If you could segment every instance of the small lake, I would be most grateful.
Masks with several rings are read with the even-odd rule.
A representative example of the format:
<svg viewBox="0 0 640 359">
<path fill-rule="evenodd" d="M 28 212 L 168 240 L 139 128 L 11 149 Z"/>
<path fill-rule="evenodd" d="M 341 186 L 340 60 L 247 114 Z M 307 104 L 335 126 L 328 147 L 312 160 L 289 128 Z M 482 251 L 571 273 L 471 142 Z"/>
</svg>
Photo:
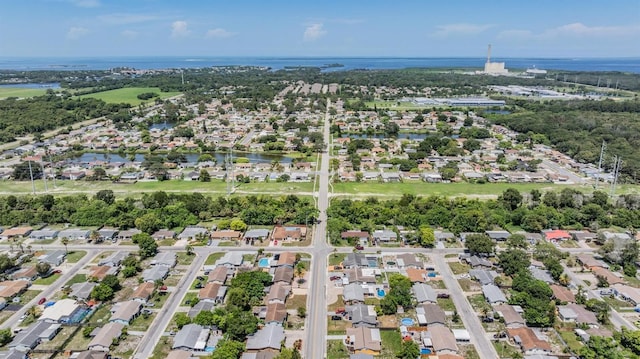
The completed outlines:
<svg viewBox="0 0 640 359">
<path fill-rule="evenodd" d="M 130 161 L 128 156 L 123 157 L 115 153 L 93 153 L 89 152 L 83 154 L 79 157 L 70 160 L 74 163 L 85 163 L 97 161 L 102 161 L 110 163 L 121 162 L 125 163 Z M 248 153 L 234 152 L 234 158 L 245 157 L 243 158 L 248 158 L 251 163 L 270 163 L 276 160 L 283 164 L 292 162 L 292 158 L 273 154 Z M 218 164 L 224 163 L 226 153 L 210 153 Z M 197 160 L 201 154 L 190 153 L 185 155 L 187 162 L 197 162 Z M 134 162 L 143 162 L 145 154 L 137 153 L 134 158 Z"/>
<path fill-rule="evenodd" d="M 424 140 L 428 135 L 424 133 L 399 133 L 396 138 L 399 139 L 422 140 Z M 348 134 L 344 136 L 354 139 L 382 139 L 389 138 L 382 134 L 366 135 L 368 134 Z"/>
<path fill-rule="evenodd" d="M 60 83 L 20 83 L 18 84 L 4 84 L 0 85 L 0 88 L 13 88 L 34 89 L 59 89 L 61 88 Z"/>
</svg>

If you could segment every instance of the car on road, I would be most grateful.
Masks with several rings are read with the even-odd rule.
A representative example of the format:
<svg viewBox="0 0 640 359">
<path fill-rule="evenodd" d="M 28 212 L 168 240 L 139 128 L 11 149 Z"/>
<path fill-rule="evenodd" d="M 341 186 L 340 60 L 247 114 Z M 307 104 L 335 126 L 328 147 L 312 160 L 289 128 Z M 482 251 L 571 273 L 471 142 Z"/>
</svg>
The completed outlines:
<svg viewBox="0 0 640 359">
<path fill-rule="evenodd" d="M 437 296 L 437 298 L 444 298 L 442 299 L 450 298 L 450 294 L 446 293 L 438 293 Z"/>
<path fill-rule="evenodd" d="M 333 275 L 335 276 L 331 276 L 329 279 L 332 281 L 340 280 L 342 278 L 339 276 Z"/>
<path fill-rule="evenodd" d="M 18 322 L 21 322 L 25 320 L 27 316 L 27 314 L 23 314 L 18 320 Z"/>
<path fill-rule="evenodd" d="M 46 301 L 46 299 L 47 298 L 43 297 L 38 301 L 38 305 L 41 305 L 45 303 Z"/>
<path fill-rule="evenodd" d="M 62 272 L 61 270 L 57 269 L 53 271 L 52 270 L 52 274 L 61 274 Z"/>
<path fill-rule="evenodd" d="M 356 245 L 355 248 L 357 250 L 364 250 L 364 247 L 360 245 Z"/>
</svg>

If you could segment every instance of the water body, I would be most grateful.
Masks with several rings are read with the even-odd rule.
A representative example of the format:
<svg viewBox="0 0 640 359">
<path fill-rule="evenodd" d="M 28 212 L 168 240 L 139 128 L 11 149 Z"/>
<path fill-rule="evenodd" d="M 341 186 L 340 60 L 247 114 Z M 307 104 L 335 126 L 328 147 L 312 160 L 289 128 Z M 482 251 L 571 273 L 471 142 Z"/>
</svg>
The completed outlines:
<svg viewBox="0 0 640 359">
<path fill-rule="evenodd" d="M 381 69 L 424 68 L 465 68 L 482 69 L 486 60 L 484 57 L 433 57 L 429 58 L 415 57 L 408 58 L 378 57 L 180 57 L 170 56 L 168 57 L 102 57 L 98 58 L 0 57 L 0 69 L 5 70 L 106 70 L 116 67 L 129 67 L 139 69 L 200 68 L 215 66 L 262 66 L 277 70 L 293 67 L 321 67 L 331 64 L 338 63 L 345 66 L 326 68 L 322 71 L 340 71 L 356 69 Z M 497 62 L 505 62 L 508 69 L 524 69 L 534 67 L 549 70 L 587 71 L 620 71 L 640 73 L 640 58 L 493 58 Z"/>
<path fill-rule="evenodd" d="M 165 122 L 163 123 L 156 123 L 152 124 L 149 128 L 151 130 L 160 130 L 170 129 L 176 126 L 175 125 L 174 123 Z"/>
<path fill-rule="evenodd" d="M 124 157 L 117 154 L 98 153 L 88 152 L 89 153 L 84 153 L 79 157 L 70 160 L 71 162 L 80 164 L 81 163 L 87 163 L 97 161 L 101 161 L 109 163 L 122 163 L 131 162 L 128 156 L 126 154 Z M 279 155 L 254 153 L 244 153 L 234 152 L 234 158 L 243 157 L 248 158 L 251 163 L 270 163 L 276 160 L 283 164 L 292 162 L 292 158 Z M 226 153 L 211 153 L 217 163 L 221 164 L 224 163 Z M 185 155 L 187 162 L 197 162 L 200 154 L 191 153 Z M 143 162 L 145 155 L 137 153 L 134 157 L 134 162 Z"/>
<path fill-rule="evenodd" d="M 382 134 L 366 135 L 368 134 L 347 134 L 343 137 L 348 137 L 352 139 L 384 139 L 389 137 Z M 422 140 L 424 140 L 428 135 L 424 133 L 399 133 L 396 138 L 399 139 Z"/>
<path fill-rule="evenodd" d="M 60 83 L 23 83 L 21 84 L 8 84 L 0 85 L 0 88 L 14 88 L 35 89 L 40 89 L 44 88 L 59 89 L 61 88 Z"/>
</svg>

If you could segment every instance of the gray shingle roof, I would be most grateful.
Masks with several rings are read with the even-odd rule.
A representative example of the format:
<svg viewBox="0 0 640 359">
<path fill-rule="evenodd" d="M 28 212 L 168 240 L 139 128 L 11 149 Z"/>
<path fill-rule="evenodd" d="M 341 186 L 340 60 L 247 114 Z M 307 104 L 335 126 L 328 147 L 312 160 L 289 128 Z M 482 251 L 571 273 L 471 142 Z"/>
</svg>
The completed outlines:
<svg viewBox="0 0 640 359">
<path fill-rule="evenodd" d="M 270 348 L 274 349 L 279 350 L 281 346 L 281 342 L 285 339 L 284 329 L 280 324 L 271 323 L 266 325 L 255 333 L 247 338 L 246 347 L 247 350 L 258 350 Z"/>
</svg>

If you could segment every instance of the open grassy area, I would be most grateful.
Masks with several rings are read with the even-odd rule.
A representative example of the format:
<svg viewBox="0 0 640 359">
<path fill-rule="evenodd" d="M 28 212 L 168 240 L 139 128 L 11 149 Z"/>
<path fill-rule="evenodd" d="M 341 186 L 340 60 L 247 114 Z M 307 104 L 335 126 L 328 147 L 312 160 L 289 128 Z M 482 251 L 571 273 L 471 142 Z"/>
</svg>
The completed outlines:
<svg viewBox="0 0 640 359">
<path fill-rule="evenodd" d="M 103 324 L 107 323 L 111 315 L 110 308 L 110 306 L 105 304 L 98 308 L 93 314 L 89 320 L 89 323 L 100 326 Z"/>
<path fill-rule="evenodd" d="M 0 87 L 0 99 L 12 97 L 24 98 L 37 96 L 46 94 L 47 88 L 29 88 L 7 87 Z"/>
<path fill-rule="evenodd" d="M 53 195 L 65 195 L 83 193 L 94 193 L 99 190 L 112 190 L 116 194 L 140 197 L 145 192 L 163 191 L 168 192 L 198 192 L 214 194 L 226 194 L 226 183 L 222 181 L 203 182 L 175 180 L 167 181 L 141 181 L 134 183 L 114 183 L 107 181 L 98 182 L 90 181 L 57 181 Z M 304 195 L 312 191 L 313 183 L 296 183 L 265 182 L 261 183 L 237 184 L 235 193 L 240 195 L 249 194 L 268 194 L 276 196 L 289 194 Z M 14 194 L 28 194 L 32 193 L 31 181 L 15 181 L 5 180 L 0 182 L 0 193 L 4 192 Z M 45 193 L 44 184 L 42 180 L 34 181 L 36 193 Z"/>
<path fill-rule="evenodd" d="M 344 343 L 340 340 L 327 340 L 327 359 L 345 359 L 349 358 L 349 354 Z"/>
<path fill-rule="evenodd" d="M 346 333 L 346 328 L 350 328 L 351 326 L 351 322 L 347 320 L 332 320 L 331 317 L 328 317 L 328 321 L 327 332 L 328 335 L 345 335 Z"/>
<path fill-rule="evenodd" d="M 450 298 L 437 298 L 437 303 L 442 310 L 445 311 L 454 311 L 456 310 L 455 305 L 452 299 Z"/>
<path fill-rule="evenodd" d="M 331 253 L 333 254 L 329 255 L 329 265 L 332 266 L 340 265 L 340 263 L 342 263 L 346 257 L 346 254 L 342 253 Z"/>
<path fill-rule="evenodd" d="M 161 337 L 152 354 L 151 359 L 162 359 L 166 358 L 168 352 L 169 353 L 172 349 L 172 340 L 168 337 Z"/>
<path fill-rule="evenodd" d="M 449 262 L 448 264 L 455 275 L 463 274 L 464 273 L 468 273 L 468 272 L 470 268 L 468 265 L 462 263 L 456 262 Z"/>
<path fill-rule="evenodd" d="M 469 301 L 472 306 L 476 311 L 481 312 L 483 308 L 487 308 L 490 309 L 490 306 L 484 297 L 483 294 L 475 294 L 467 297 Z"/>
<path fill-rule="evenodd" d="M 297 308 L 302 307 L 306 307 L 307 297 L 306 295 L 292 295 L 286 302 L 286 309 L 290 309 L 297 310 Z"/>
<path fill-rule="evenodd" d="M 151 105 L 155 100 L 155 98 L 147 100 L 141 100 L 137 98 L 139 94 L 152 92 L 158 94 L 161 99 L 172 97 L 180 94 L 180 92 L 161 92 L 159 88 L 155 87 L 131 87 L 105 91 L 79 96 L 79 98 L 95 98 L 100 99 L 108 103 L 127 103 L 136 106 L 144 102 Z"/>
<path fill-rule="evenodd" d="M 566 343 L 568 345 L 572 352 L 577 353 L 583 345 L 578 338 L 578 337 L 573 330 L 569 329 L 567 330 L 557 330 L 558 333 L 561 337 Z"/>
<path fill-rule="evenodd" d="M 44 278 L 40 278 L 36 279 L 33 283 L 35 285 L 50 285 L 54 283 L 61 275 L 60 273 L 56 273 Z"/>
<path fill-rule="evenodd" d="M 66 286 L 70 286 L 74 284 L 86 282 L 87 280 L 87 278 L 85 274 L 77 274 L 69 280 L 65 285 Z"/>
<path fill-rule="evenodd" d="M 514 188 L 522 192 L 529 192 L 535 188 L 541 191 L 558 190 L 568 187 L 565 185 L 559 185 L 548 183 L 497 183 L 475 184 L 463 182 L 457 183 L 434 183 L 418 182 L 388 183 L 366 182 L 359 183 L 353 182 L 333 183 L 334 193 L 337 194 L 371 196 L 377 197 L 381 196 L 398 197 L 405 193 L 418 195 L 465 196 L 470 196 L 479 198 L 490 197 L 496 197 L 509 188 Z M 625 190 L 637 192 L 640 188 L 640 186 L 626 186 Z M 578 187 L 577 189 L 586 193 L 593 191 L 592 187 Z M 623 189 L 619 191 L 622 193 Z"/>
<path fill-rule="evenodd" d="M 153 321 L 156 316 L 156 312 L 151 314 L 147 315 L 142 314 L 133 320 L 129 326 L 130 331 L 131 330 L 138 331 L 147 331 L 150 325 Z"/>
<path fill-rule="evenodd" d="M 381 341 L 382 343 L 381 357 L 391 358 L 395 357 L 395 354 L 401 350 L 402 344 L 402 340 L 400 332 L 397 330 L 380 330 Z"/>
<path fill-rule="evenodd" d="M 69 252 L 66 258 L 66 261 L 69 263 L 76 263 L 86 255 L 88 253 L 85 251 L 72 251 L 70 252 Z"/>
<path fill-rule="evenodd" d="M 205 265 L 214 265 L 216 261 L 223 257 L 225 253 L 221 252 L 215 252 L 217 253 L 213 253 L 208 256 L 205 262 Z"/>
<path fill-rule="evenodd" d="M 338 295 L 337 297 L 337 301 L 334 303 L 328 305 L 328 311 L 334 311 L 339 308 L 343 308 L 345 307 L 345 303 L 342 295 Z"/>
<path fill-rule="evenodd" d="M 180 265 L 190 265 L 193 260 L 195 259 L 195 255 L 188 255 L 187 252 L 177 252 L 177 264 Z"/>
</svg>

